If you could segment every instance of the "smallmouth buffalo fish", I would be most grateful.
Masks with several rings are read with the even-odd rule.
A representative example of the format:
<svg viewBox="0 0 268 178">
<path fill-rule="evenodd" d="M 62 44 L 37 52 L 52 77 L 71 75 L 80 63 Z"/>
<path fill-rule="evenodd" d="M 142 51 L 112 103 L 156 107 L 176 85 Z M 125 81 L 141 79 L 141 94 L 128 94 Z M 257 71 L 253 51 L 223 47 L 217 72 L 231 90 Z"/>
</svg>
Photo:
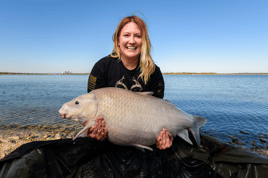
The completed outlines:
<svg viewBox="0 0 268 178">
<path fill-rule="evenodd" d="M 108 140 L 115 144 L 129 146 L 135 146 L 141 149 L 145 148 L 151 150 L 153 149 L 148 146 L 155 144 L 158 136 L 163 128 L 166 128 L 169 133 L 174 137 L 177 135 L 189 143 L 193 144 L 189 138 L 188 131 L 189 129 L 200 147 L 200 141 L 199 128 L 206 123 L 206 119 L 199 116 L 192 116 L 179 109 L 173 104 L 166 100 L 151 96 L 153 92 L 133 92 L 125 89 L 117 88 L 102 88 L 94 90 L 87 94 L 82 95 L 64 104 L 59 111 L 60 114 L 65 117 L 83 124 L 88 121 L 87 125 L 78 133 L 74 139 L 79 136 L 92 126 L 94 125 L 97 117 L 104 117 L 106 127 L 108 131 Z"/>
</svg>

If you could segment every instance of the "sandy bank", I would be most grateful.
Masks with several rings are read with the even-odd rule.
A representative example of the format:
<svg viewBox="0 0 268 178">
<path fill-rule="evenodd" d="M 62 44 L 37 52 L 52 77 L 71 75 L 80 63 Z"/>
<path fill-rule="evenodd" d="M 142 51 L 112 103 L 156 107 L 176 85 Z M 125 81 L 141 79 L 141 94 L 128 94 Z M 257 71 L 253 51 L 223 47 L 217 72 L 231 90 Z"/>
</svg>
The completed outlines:
<svg viewBox="0 0 268 178">
<path fill-rule="evenodd" d="M 58 139 L 73 138 L 79 130 L 80 129 L 72 128 L 55 127 L 35 126 L 24 126 L 22 127 L 18 126 L 16 127 L 5 126 L 1 127 L 0 128 L 0 159 L 22 145 L 29 142 L 36 141 L 56 140 Z"/>
</svg>

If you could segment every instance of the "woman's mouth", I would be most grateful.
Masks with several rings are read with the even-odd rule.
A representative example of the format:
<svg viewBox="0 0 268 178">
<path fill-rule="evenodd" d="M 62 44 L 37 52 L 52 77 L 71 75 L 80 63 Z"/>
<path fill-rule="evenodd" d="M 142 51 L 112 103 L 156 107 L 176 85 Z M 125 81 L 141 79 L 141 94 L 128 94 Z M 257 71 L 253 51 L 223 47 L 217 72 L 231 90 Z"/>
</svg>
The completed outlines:
<svg viewBox="0 0 268 178">
<path fill-rule="evenodd" d="M 136 47 L 127 47 L 128 50 L 136 50 Z"/>
</svg>

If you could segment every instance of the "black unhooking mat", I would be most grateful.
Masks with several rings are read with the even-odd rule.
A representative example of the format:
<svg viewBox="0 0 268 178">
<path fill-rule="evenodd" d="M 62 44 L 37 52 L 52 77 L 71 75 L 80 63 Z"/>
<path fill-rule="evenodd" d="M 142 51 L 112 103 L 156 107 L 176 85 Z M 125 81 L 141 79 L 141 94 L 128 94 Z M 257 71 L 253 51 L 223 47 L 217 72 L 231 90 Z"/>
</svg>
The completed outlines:
<svg viewBox="0 0 268 178">
<path fill-rule="evenodd" d="M 146 150 L 143 152 L 133 147 L 121 146 L 115 145 L 107 141 L 98 141 L 87 138 L 79 138 L 74 141 L 70 139 L 47 141 L 32 142 L 21 146 L 7 156 L 0 160 L 0 178 L 15 178 L 19 177 L 36 178 L 81 178 L 86 177 L 90 178 L 101 177 L 108 177 L 112 178 L 123 177 L 141 177 L 156 178 L 160 177 L 171 178 L 212 178 L 231 177 L 252 178 L 256 177 L 260 178 L 264 178 L 268 177 L 268 159 L 259 155 L 226 145 L 209 136 L 201 135 L 202 148 L 200 148 L 195 145 L 190 145 L 180 138 L 176 137 L 171 148 L 161 151 L 152 146 L 153 151 Z"/>
</svg>

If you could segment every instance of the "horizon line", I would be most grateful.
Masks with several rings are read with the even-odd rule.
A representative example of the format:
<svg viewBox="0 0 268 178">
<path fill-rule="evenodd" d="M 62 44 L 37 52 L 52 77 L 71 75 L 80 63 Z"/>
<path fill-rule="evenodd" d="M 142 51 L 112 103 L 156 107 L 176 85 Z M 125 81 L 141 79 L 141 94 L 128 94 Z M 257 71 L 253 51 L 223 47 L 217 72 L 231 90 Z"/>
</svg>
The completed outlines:
<svg viewBox="0 0 268 178">
<path fill-rule="evenodd" d="M 183 75 L 188 74 L 192 74 L 215 75 L 220 74 L 218 75 L 224 74 L 229 75 L 234 74 L 238 75 L 240 74 L 249 75 L 251 74 L 268 75 L 268 73 L 264 72 L 258 72 L 260 73 L 252 72 L 242 72 L 226 73 L 208 72 L 162 72 L 163 75 L 177 75 L 181 74 Z M 46 72 L 48 73 L 40 72 L 0 72 L 0 75 L 19 75 L 17 74 L 24 75 L 88 75 L 91 73 L 82 73 L 84 72 L 78 73 L 74 73 L 67 71 L 69 72 L 61 72 L 63 73 L 57 72 Z"/>
</svg>

